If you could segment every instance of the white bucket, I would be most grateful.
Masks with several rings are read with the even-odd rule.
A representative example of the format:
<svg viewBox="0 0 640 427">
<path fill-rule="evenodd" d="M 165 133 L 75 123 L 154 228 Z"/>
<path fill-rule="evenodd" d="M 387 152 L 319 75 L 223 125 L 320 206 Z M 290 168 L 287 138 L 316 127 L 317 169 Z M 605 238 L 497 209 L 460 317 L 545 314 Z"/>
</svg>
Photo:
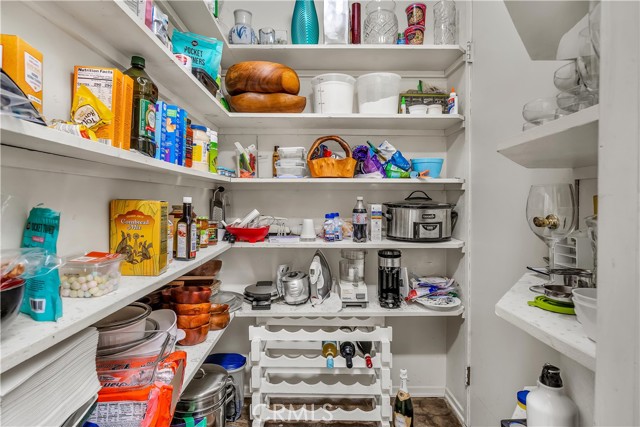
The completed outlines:
<svg viewBox="0 0 640 427">
<path fill-rule="evenodd" d="M 359 113 L 364 114 L 398 114 L 398 108 L 399 88 L 400 86 L 401 76 L 391 73 L 371 73 L 359 77 L 357 81 L 358 102 L 359 106 Z"/>
<path fill-rule="evenodd" d="M 349 114 L 353 113 L 353 102 L 355 78 L 344 74 L 331 73 L 317 76 L 311 80 L 313 90 L 314 104 L 314 113 L 332 114 Z"/>
</svg>

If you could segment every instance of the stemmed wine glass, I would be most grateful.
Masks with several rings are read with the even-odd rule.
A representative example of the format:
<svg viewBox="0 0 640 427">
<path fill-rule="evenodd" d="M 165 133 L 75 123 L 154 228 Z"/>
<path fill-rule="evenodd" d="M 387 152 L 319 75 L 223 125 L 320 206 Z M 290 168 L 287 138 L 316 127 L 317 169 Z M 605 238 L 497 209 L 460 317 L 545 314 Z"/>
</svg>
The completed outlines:
<svg viewBox="0 0 640 427">
<path fill-rule="evenodd" d="M 577 212 L 573 186 L 569 184 L 550 184 L 546 185 L 531 185 L 527 201 L 526 213 L 528 225 L 536 235 L 549 246 L 549 266 L 550 274 L 555 267 L 555 247 L 557 242 L 567 237 L 576 227 Z M 555 281 L 553 273 L 550 280 Z"/>
</svg>

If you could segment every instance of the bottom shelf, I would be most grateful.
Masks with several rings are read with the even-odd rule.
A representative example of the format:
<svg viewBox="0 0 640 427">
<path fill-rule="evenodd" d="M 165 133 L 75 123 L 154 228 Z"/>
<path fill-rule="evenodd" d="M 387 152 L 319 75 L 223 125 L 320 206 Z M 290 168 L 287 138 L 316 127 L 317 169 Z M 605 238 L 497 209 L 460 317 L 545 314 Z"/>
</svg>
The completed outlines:
<svg viewBox="0 0 640 427">
<path fill-rule="evenodd" d="M 529 290 L 530 286 L 544 284 L 548 279 L 533 273 L 527 273 L 502 297 L 495 307 L 496 314 L 500 317 L 556 350 L 591 370 L 595 370 L 596 344 L 588 338 L 582 326 L 577 320 L 576 315 L 565 315 L 546 311 L 536 307 L 531 307 L 527 303 L 539 295 Z"/>
</svg>

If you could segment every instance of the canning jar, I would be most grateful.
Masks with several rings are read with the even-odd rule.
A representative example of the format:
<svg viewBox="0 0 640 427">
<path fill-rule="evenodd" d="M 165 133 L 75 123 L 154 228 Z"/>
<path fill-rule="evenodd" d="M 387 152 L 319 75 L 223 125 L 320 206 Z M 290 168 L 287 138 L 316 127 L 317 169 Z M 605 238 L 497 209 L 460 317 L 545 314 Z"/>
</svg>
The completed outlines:
<svg viewBox="0 0 640 427">
<path fill-rule="evenodd" d="M 199 242 L 200 248 L 207 248 L 209 245 L 209 224 L 208 217 L 204 216 L 197 217 L 200 233 L 199 231 Z"/>
<path fill-rule="evenodd" d="M 395 12 L 395 2 L 387 0 L 373 0 L 368 3 L 366 7 L 367 15 L 364 22 L 364 44 L 395 44 L 398 31 L 398 21 Z"/>
</svg>

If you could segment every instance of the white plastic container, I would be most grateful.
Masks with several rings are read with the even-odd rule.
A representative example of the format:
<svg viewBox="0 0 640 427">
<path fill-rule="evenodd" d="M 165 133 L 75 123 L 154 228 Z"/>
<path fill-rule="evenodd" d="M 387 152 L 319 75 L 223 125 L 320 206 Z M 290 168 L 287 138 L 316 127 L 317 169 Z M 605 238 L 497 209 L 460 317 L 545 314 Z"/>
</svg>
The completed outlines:
<svg viewBox="0 0 640 427">
<path fill-rule="evenodd" d="M 91 252 L 84 255 L 75 257 L 66 263 L 61 269 L 61 294 L 63 297 L 82 298 L 89 298 L 102 296 L 111 293 L 117 289 L 121 278 L 120 267 L 121 262 L 125 257 L 121 254 L 114 254 L 99 252 Z"/>
<path fill-rule="evenodd" d="M 560 374 L 560 370 L 554 366 L 546 364 L 537 383 L 537 388 L 533 390 L 526 397 L 527 423 L 528 427 L 578 427 L 578 413 L 576 405 L 570 398 L 566 396 Z"/>
<path fill-rule="evenodd" d="M 281 159 L 293 159 L 302 160 L 306 159 L 306 151 L 304 147 L 278 147 L 278 154 Z"/>
<path fill-rule="evenodd" d="M 307 164 L 306 160 L 288 159 L 282 159 L 276 162 L 276 170 L 278 178 L 301 178 L 306 177 L 310 174 L 308 174 Z"/>
<path fill-rule="evenodd" d="M 312 84 L 314 104 L 314 113 L 333 114 L 349 114 L 353 113 L 353 105 L 354 85 L 357 79 L 345 74 L 332 73 L 319 75 L 312 79 Z"/>
<path fill-rule="evenodd" d="M 597 325 L 597 288 L 577 288 L 572 291 L 573 295 L 573 299 L 577 319 L 581 324 L 586 334 L 591 340 L 596 341 Z"/>
<path fill-rule="evenodd" d="M 359 110 L 361 114 L 398 114 L 398 100 L 400 89 L 401 76 L 393 73 L 371 73 L 363 75 L 358 78 L 356 83 L 357 87 Z"/>
<path fill-rule="evenodd" d="M 428 106 L 424 104 L 417 104 L 409 106 L 409 114 L 412 115 L 425 115 L 427 114 Z"/>
</svg>

